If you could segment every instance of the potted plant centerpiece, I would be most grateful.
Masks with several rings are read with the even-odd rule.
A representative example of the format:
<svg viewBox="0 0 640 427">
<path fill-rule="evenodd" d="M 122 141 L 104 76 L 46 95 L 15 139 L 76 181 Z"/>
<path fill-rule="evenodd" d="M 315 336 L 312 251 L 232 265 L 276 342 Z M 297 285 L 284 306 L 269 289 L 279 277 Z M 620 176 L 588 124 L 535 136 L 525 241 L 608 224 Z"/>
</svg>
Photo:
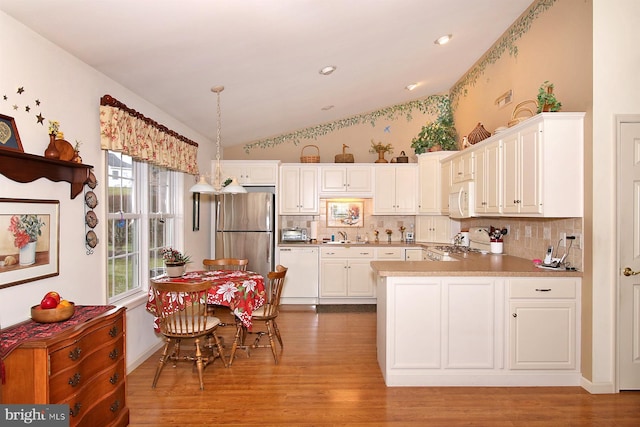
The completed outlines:
<svg viewBox="0 0 640 427">
<path fill-rule="evenodd" d="M 412 141 L 411 146 L 414 150 L 416 154 L 420 154 L 430 151 L 452 151 L 457 149 L 457 133 L 454 124 L 453 115 L 449 107 L 441 112 L 440 116 L 434 121 L 426 124 Z"/>
<path fill-rule="evenodd" d="M 162 248 L 162 254 L 163 258 L 166 268 L 167 275 L 170 277 L 179 277 L 183 275 L 185 271 L 186 264 L 190 262 L 190 256 L 181 253 L 181 252 L 170 247 Z"/>
<path fill-rule="evenodd" d="M 550 81 L 545 81 L 539 88 L 537 98 L 537 102 L 538 106 L 537 113 L 546 112 L 556 112 L 560 110 L 562 106 L 561 102 L 558 101 L 553 92 L 554 84 L 549 82 Z"/>
<path fill-rule="evenodd" d="M 377 153 L 379 157 L 374 163 L 389 163 L 384 157 L 386 152 L 392 153 L 393 149 L 392 144 L 382 144 L 382 142 L 376 143 L 372 138 L 371 143 L 371 147 L 369 151 L 371 153 Z"/>
</svg>

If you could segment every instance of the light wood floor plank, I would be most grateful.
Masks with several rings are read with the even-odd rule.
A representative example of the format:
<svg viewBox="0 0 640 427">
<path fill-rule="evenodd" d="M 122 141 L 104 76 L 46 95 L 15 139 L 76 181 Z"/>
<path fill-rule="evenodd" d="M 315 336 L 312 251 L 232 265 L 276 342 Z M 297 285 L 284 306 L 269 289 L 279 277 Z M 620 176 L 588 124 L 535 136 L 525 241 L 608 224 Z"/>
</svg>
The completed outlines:
<svg viewBox="0 0 640 427">
<path fill-rule="evenodd" d="M 205 391 L 199 391 L 197 372 L 188 364 L 179 364 L 177 368 L 165 367 L 155 390 L 150 387 L 160 353 L 155 354 L 128 376 L 128 402 L 131 426 L 372 426 L 636 426 L 640 425 L 640 391 L 608 395 L 592 395 L 578 387 L 386 387 L 376 361 L 375 328 L 375 313 L 316 313 L 308 309 L 285 307 L 278 320 L 285 346 L 279 365 L 274 365 L 270 349 L 254 349 L 249 358 L 240 350 L 232 367 L 225 369 L 219 360 L 205 369 Z M 233 327 L 221 330 L 228 346 L 232 343 Z M 226 313 L 216 313 L 227 321 Z"/>
</svg>

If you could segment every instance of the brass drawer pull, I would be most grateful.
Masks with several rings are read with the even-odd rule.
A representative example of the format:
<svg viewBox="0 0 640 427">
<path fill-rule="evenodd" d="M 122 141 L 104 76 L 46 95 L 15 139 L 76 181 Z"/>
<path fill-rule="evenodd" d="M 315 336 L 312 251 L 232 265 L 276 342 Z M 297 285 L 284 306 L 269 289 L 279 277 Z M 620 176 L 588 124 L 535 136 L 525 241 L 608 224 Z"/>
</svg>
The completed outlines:
<svg viewBox="0 0 640 427">
<path fill-rule="evenodd" d="M 116 348 L 111 352 L 109 353 L 109 357 L 114 360 L 118 358 L 119 353 L 117 348 Z"/>
<path fill-rule="evenodd" d="M 69 378 L 68 384 L 72 386 L 73 387 L 77 386 L 80 382 L 81 378 L 81 376 L 79 373 L 75 373 L 72 377 Z"/>
<path fill-rule="evenodd" d="M 82 405 L 78 402 L 76 402 L 70 410 L 70 415 L 74 417 L 78 415 L 80 411 Z"/>
<path fill-rule="evenodd" d="M 116 400 L 110 407 L 111 412 L 117 412 L 120 406 L 120 404 L 119 400 Z"/>
<path fill-rule="evenodd" d="M 118 330 L 117 326 L 114 326 L 110 329 L 109 334 L 112 337 L 116 337 L 118 334 Z"/>
<path fill-rule="evenodd" d="M 82 350 L 80 347 L 76 347 L 74 350 L 70 351 L 69 356 L 70 359 L 75 361 L 79 359 L 81 354 Z"/>
<path fill-rule="evenodd" d="M 109 382 L 114 385 L 116 384 L 119 378 L 119 377 L 118 373 L 116 373 L 110 378 Z"/>
</svg>

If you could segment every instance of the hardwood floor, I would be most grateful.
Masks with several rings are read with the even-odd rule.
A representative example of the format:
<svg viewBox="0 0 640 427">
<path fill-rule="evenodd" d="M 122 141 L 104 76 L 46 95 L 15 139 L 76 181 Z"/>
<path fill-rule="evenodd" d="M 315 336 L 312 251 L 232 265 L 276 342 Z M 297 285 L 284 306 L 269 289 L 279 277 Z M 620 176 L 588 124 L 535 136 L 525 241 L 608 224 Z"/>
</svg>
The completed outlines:
<svg viewBox="0 0 640 427">
<path fill-rule="evenodd" d="M 160 352 L 150 358 L 128 376 L 128 402 L 131 426 L 213 426 L 224 425 L 247 426 L 450 426 L 463 425 L 488 426 L 640 426 L 640 391 L 606 395 L 592 395 L 578 387 L 493 388 L 471 387 L 386 387 L 376 361 L 375 328 L 375 313 L 316 313 L 308 308 L 287 306 L 278 319 L 285 346 L 279 365 L 275 366 L 270 349 L 254 349 L 249 358 L 240 350 L 232 367 L 225 369 L 219 359 L 205 369 L 205 391 L 199 391 L 197 372 L 187 363 L 165 367 L 155 390 L 150 387 Z M 232 342 L 233 326 L 221 331 L 228 346 Z M 224 320 L 228 320 L 223 313 L 217 313 Z"/>
</svg>

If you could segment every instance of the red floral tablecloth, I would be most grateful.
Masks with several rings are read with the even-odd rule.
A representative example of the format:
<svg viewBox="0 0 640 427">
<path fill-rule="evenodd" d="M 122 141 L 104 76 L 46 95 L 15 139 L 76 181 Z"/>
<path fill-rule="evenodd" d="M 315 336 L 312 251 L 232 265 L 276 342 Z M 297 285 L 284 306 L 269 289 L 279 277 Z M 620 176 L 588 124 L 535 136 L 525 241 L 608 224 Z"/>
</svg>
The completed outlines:
<svg viewBox="0 0 640 427">
<path fill-rule="evenodd" d="M 249 271 L 214 270 L 216 271 L 191 271 L 178 278 L 170 278 L 166 275 L 153 279 L 162 282 L 199 282 L 205 280 L 211 282 L 211 287 L 207 294 L 207 304 L 229 306 L 235 316 L 239 318 L 247 328 L 251 328 L 252 324 L 251 314 L 256 309 L 262 306 L 265 302 L 265 292 L 264 277 L 257 273 Z M 165 293 L 163 307 L 172 312 L 184 307 L 184 302 L 181 298 L 173 299 Z M 153 314 L 157 315 L 154 292 L 150 289 L 146 309 Z M 159 330 L 158 316 L 154 320 L 156 330 Z"/>
</svg>

